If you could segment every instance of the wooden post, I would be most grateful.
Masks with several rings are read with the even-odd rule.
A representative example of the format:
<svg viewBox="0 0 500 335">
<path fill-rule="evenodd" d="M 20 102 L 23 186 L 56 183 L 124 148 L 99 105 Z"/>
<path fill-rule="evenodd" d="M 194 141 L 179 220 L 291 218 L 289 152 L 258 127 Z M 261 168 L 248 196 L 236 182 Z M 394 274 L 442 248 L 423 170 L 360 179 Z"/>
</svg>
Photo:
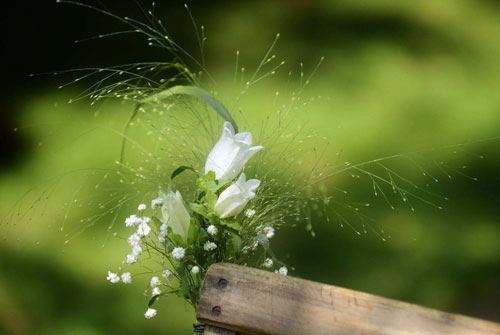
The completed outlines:
<svg viewBox="0 0 500 335">
<path fill-rule="evenodd" d="M 229 264 L 215 264 L 209 270 L 206 277 L 196 317 L 206 324 L 234 331 L 238 334 L 279 335 L 427 335 L 433 334 L 466 335 L 500 335 L 500 324 L 469 317 L 443 312 L 355 291 L 284 276 L 265 271 Z"/>
</svg>

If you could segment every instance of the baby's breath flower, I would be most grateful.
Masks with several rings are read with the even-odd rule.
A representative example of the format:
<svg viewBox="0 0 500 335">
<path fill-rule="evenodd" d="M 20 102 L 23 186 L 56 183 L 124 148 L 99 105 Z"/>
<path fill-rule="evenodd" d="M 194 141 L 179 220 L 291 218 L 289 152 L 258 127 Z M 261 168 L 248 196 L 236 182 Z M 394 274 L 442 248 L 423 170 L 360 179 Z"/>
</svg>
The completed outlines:
<svg viewBox="0 0 500 335">
<path fill-rule="evenodd" d="M 199 273 L 200 269 L 198 266 L 193 266 L 191 270 L 192 273 L 196 275 L 197 274 Z"/>
<path fill-rule="evenodd" d="M 160 231 L 160 233 L 158 235 L 158 240 L 160 243 L 164 243 L 166 240 L 167 232 L 165 231 Z"/>
<path fill-rule="evenodd" d="M 279 268 L 280 269 L 275 271 L 275 272 L 286 276 L 288 274 L 288 270 L 286 266 L 283 266 Z"/>
<path fill-rule="evenodd" d="M 144 315 L 147 319 L 149 319 L 157 315 L 157 311 L 156 309 L 148 308 Z"/>
<path fill-rule="evenodd" d="M 120 281 L 120 277 L 115 273 L 108 271 L 108 275 L 106 279 L 109 281 L 114 284 L 114 283 L 118 283 Z"/>
<path fill-rule="evenodd" d="M 175 260 L 181 260 L 185 255 L 185 249 L 181 247 L 175 247 L 172 252 L 172 256 L 173 256 Z"/>
<path fill-rule="evenodd" d="M 264 227 L 264 229 L 263 230 L 265 234 L 267 239 L 270 239 L 274 237 L 275 231 L 273 227 Z"/>
<path fill-rule="evenodd" d="M 171 270 L 169 269 L 165 269 L 162 274 L 162 277 L 168 280 L 171 280 L 173 276 L 173 274 Z"/>
<path fill-rule="evenodd" d="M 140 204 L 138 207 L 138 211 L 142 211 L 141 212 L 146 210 L 147 206 L 144 204 Z"/>
<path fill-rule="evenodd" d="M 214 242 L 208 241 L 204 244 L 204 250 L 209 251 L 211 251 L 217 248 L 217 246 Z"/>
<path fill-rule="evenodd" d="M 146 217 L 146 216 L 142 218 L 141 221 L 143 223 L 144 223 L 148 224 L 151 220 L 151 219 L 150 217 Z"/>
<path fill-rule="evenodd" d="M 141 241 L 141 240 L 140 236 L 135 233 L 128 238 L 128 242 L 130 246 L 134 247 L 139 245 Z"/>
<path fill-rule="evenodd" d="M 162 206 L 163 204 L 163 199 L 160 197 L 157 198 L 152 200 L 151 203 L 151 208 L 154 209 L 155 209 Z"/>
<path fill-rule="evenodd" d="M 151 230 L 150 226 L 145 222 L 143 222 L 138 226 L 137 231 L 137 235 L 141 237 L 147 236 L 150 234 Z"/>
<path fill-rule="evenodd" d="M 255 215 L 256 211 L 253 209 L 247 209 L 245 212 L 245 216 L 247 216 L 249 218 L 253 217 Z"/>
<path fill-rule="evenodd" d="M 133 255 L 134 254 L 129 254 L 128 256 L 127 254 L 127 258 L 126 260 L 127 264 L 131 264 L 135 263 L 138 259 L 139 258 Z"/>
<path fill-rule="evenodd" d="M 132 227 L 136 226 L 142 222 L 141 218 L 137 217 L 134 213 L 134 215 L 130 215 L 125 221 L 126 227 Z"/>
<path fill-rule="evenodd" d="M 272 259 L 271 258 L 267 258 L 264 263 L 264 267 L 269 268 L 271 268 L 272 267 L 274 263 Z"/>
<path fill-rule="evenodd" d="M 132 255 L 138 259 L 141 254 L 142 254 L 143 250 L 141 246 L 137 245 L 132 248 Z"/>
<path fill-rule="evenodd" d="M 214 225 L 210 225 L 207 229 L 207 231 L 209 235 L 213 236 L 217 234 L 218 230 Z"/>
<path fill-rule="evenodd" d="M 126 272 L 121 275 L 121 279 L 124 284 L 128 284 L 132 283 L 132 280 L 130 272 Z"/>
<path fill-rule="evenodd" d="M 160 280 L 157 276 L 153 276 L 151 279 L 150 283 L 151 287 L 156 287 L 160 285 L 161 285 L 161 281 Z"/>
<path fill-rule="evenodd" d="M 152 291 L 152 296 L 156 296 L 161 294 L 161 291 L 159 287 L 154 287 Z"/>
</svg>

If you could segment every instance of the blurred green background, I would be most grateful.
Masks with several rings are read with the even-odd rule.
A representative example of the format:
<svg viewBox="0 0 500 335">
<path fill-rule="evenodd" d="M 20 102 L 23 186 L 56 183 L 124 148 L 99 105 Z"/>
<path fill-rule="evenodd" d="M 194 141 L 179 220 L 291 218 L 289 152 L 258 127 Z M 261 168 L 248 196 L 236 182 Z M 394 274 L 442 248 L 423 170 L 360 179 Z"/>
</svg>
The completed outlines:
<svg viewBox="0 0 500 335">
<path fill-rule="evenodd" d="M 326 59 L 303 96 L 316 99 L 299 118 L 331 143 L 325 156 L 332 164 L 345 161 L 359 162 L 398 153 L 490 138 L 500 135 L 500 13 L 500 2 L 492 0 L 470 1 L 366 1 L 277 0 L 271 1 L 189 1 L 195 20 L 206 27 L 207 65 L 218 81 L 218 90 L 231 89 L 236 49 L 240 50 L 240 65 L 254 69 L 278 31 L 282 35 L 275 52 L 278 58 L 286 59 L 288 69 L 311 71 L 323 55 Z M 29 217 L 29 198 L 22 217 L 10 217 L 17 200 L 34 185 L 50 185 L 57 181 L 50 177 L 77 167 L 108 167 L 119 151 L 119 138 L 91 128 L 98 112 L 99 123 L 118 128 L 125 122 L 130 106 L 109 103 L 95 108 L 85 101 L 69 105 L 67 101 L 86 87 L 83 83 L 61 91 L 56 89 L 75 75 L 28 77 L 28 73 L 156 60 L 166 56 L 158 50 L 148 48 L 142 37 L 119 37 L 73 45 L 73 40 L 125 29 L 119 23 L 91 11 L 50 1 L 8 3 L 1 14 L 4 57 L 0 122 L 0 216 L 2 220 L 0 248 L 0 334 L 189 334 L 194 317 L 189 306 L 174 298 L 159 303 L 159 316 L 151 320 L 144 319 L 144 282 L 136 281 L 129 287 L 110 285 L 105 279 L 107 270 L 117 264 L 128 247 L 121 241 L 109 238 L 106 227 L 92 229 L 66 245 L 59 227 L 72 182 L 40 196 L 50 198 L 40 215 Z M 302 226 L 278 232 L 276 252 L 297 268 L 291 275 L 458 313 L 500 321 L 500 165 L 498 141 L 488 141 L 421 156 L 422 164 L 443 160 L 468 169 L 460 170 L 478 181 L 454 173 L 451 180 L 436 167 L 432 172 L 441 179 L 430 190 L 448 197 L 443 211 L 416 203 L 415 214 L 401 205 L 395 210 L 378 204 L 370 213 L 391 237 L 386 243 L 373 232 L 359 235 L 332 219 L 328 224 L 324 216 L 314 217 L 315 239 Z M 196 54 L 196 37 L 181 1 L 157 1 L 156 12 L 178 42 Z M 247 97 L 246 114 L 253 121 L 265 116 L 275 91 L 288 87 L 286 71 L 253 88 Z M 328 192 L 343 201 L 372 201 L 372 185 L 346 176 L 327 181 Z M 105 6 L 118 15 L 141 17 L 140 8 L 133 2 L 104 2 Z M 422 175 L 411 175 L 417 184 L 429 182 Z M 336 186 L 350 190 L 348 196 L 334 190 Z M 140 3 L 148 10 L 150 3 Z"/>
</svg>

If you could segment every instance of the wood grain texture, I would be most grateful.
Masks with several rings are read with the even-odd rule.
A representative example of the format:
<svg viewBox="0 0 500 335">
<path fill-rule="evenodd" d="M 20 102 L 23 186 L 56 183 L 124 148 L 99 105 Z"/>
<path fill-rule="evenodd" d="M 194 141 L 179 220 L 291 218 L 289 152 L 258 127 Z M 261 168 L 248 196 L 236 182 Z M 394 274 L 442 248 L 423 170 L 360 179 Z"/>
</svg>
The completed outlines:
<svg viewBox="0 0 500 335">
<path fill-rule="evenodd" d="M 435 334 L 472 335 L 500 335 L 500 324 L 464 316 L 439 311 L 355 291 L 284 276 L 265 271 L 229 264 L 215 264 L 208 271 L 197 313 L 197 318 L 204 323 L 247 334 L 284 335 L 304 335 L 308 334 L 321 335 L 425 335 Z"/>
</svg>

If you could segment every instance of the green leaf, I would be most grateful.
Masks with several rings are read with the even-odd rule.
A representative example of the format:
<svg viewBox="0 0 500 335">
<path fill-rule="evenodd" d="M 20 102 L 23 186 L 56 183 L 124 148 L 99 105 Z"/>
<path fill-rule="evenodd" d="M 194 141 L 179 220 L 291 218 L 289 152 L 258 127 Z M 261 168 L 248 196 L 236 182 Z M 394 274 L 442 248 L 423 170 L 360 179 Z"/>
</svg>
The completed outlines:
<svg viewBox="0 0 500 335">
<path fill-rule="evenodd" d="M 196 221 L 193 220 L 192 219 L 189 227 L 187 240 L 188 244 L 188 245 L 192 245 L 198 238 L 200 228 Z"/>
<path fill-rule="evenodd" d="M 218 198 L 216 194 L 213 192 L 209 190 L 207 190 L 204 198 L 208 208 L 212 210 L 214 209 L 216 203 Z"/>
<path fill-rule="evenodd" d="M 228 218 L 230 219 L 222 219 L 221 222 L 222 225 L 225 225 L 239 232 L 239 231 L 241 228 L 237 220 L 233 218 Z"/>
<path fill-rule="evenodd" d="M 186 95 L 197 98 L 205 102 L 225 120 L 231 123 L 235 131 L 238 132 L 238 129 L 236 123 L 231 115 L 223 104 L 211 94 L 205 90 L 201 88 L 193 86 L 185 86 L 180 85 L 171 87 L 149 97 L 143 100 L 142 103 L 158 102 L 166 99 L 171 97 L 175 95 Z"/>
<path fill-rule="evenodd" d="M 209 216 L 209 212 L 207 208 L 204 206 L 200 204 L 194 203 L 187 203 L 187 207 L 194 212 L 201 215 L 205 217 L 207 217 Z"/>
<path fill-rule="evenodd" d="M 179 234 L 174 234 L 172 229 L 169 225 L 167 228 L 167 234 L 170 240 L 172 241 L 178 246 L 186 247 L 186 244 L 183 239 Z"/>
<path fill-rule="evenodd" d="M 189 170 L 193 172 L 198 176 L 197 172 L 191 167 L 187 166 L 180 166 L 172 172 L 170 179 L 172 180 L 178 175 L 184 171 L 187 170 Z"/>
<path fill-rule="evenodd" d="M 242 241 L 240 236 L 239 235 L 235 233 L 231 233 L 232 239 L 233 250 L 234 250 L 236 257 L 238 257 L 241 255 L 241 251 Z"/>
</svg>

